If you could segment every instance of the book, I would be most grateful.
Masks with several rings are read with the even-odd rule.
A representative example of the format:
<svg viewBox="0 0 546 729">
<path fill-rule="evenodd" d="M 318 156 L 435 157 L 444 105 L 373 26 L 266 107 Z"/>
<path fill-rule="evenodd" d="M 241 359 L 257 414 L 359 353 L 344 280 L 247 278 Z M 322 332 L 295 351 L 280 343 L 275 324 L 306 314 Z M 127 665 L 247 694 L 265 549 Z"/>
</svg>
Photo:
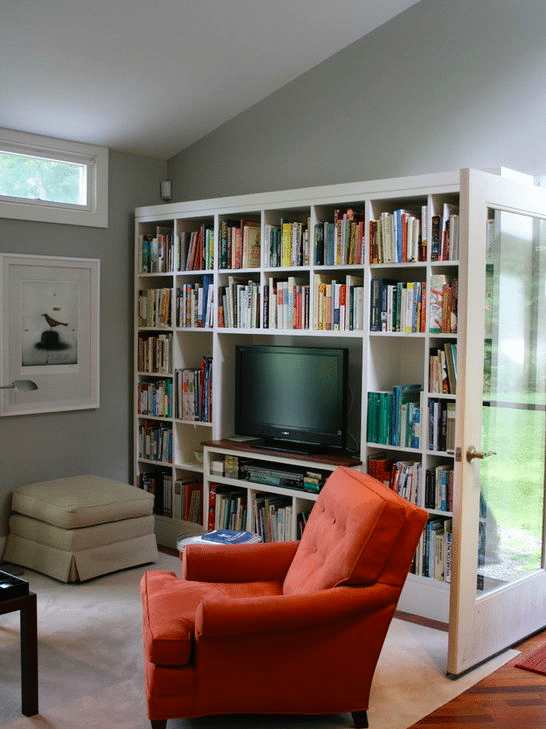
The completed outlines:
<svg viewBox="0 0 546 729">
<path fill-rule="evenodd" d="M 260 536 L 252 532 L 227 529 L 218 529 L 206 533 L 200 536 L 199 541 L 216 543 L 230 545 L 228 544 L 257 543 L 262 541 Z"/>
</svg>

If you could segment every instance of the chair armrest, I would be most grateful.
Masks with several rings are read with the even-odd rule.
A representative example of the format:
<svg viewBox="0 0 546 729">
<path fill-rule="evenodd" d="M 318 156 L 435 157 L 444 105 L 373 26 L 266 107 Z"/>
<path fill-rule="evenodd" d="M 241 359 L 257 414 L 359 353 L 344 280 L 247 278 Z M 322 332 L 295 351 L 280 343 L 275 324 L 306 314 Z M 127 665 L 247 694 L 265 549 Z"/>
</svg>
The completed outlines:
<svg viewBox="0 0 546 729">
<path fill-rule="evenodd" d="M 208 582 L 245 582 L 269 580 L 283 581 L 300 542 L 273 542 L 263 543 L 228 545 L 209 545 L 191 544 L 186 547 L 182 555 L 182 576 L 188 580 Z"/>
<path fill-rule="evenodd" d="M 233 599 L 228 601 L 206 600 L 198 606 L 195 619 L 195 631 L 197 637 L 215 637 L 300 629 L 314 627 L 331 622 L 338 622 L 356 615 L 361 616 L 367 612 L 371 613 L 390 606 L 394 609 L 400 593 L 399 588 L 379 583 L 375 585 L 362 587 L 337 587 L 304 595 L 283 595 Z"/>
</svg>

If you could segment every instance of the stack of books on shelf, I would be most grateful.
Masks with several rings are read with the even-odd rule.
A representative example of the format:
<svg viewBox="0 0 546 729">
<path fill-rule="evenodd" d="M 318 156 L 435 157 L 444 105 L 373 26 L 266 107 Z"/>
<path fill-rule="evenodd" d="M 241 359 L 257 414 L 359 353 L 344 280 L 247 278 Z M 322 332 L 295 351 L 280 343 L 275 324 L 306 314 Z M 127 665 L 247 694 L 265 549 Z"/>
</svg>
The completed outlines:
<svg viewBox="0 0 546 729">
<path fill-rule="evenodd" d="M 429 329 L 430 333 L 457 333 L 457 315 L 458 283 L 457 279 L 444 274 L 435 274 L 431 276 L 430 289 L 430 325 Z"/>
<path fill-rule="evenodd" d="M 204 224 L 196 231 L 185 231 L 180 234 L 178 244 L 178 251 L 177 270 L 195 271 L 212 269 L 214 264 L 214 237 L 213 226 L 208 224 Z"/>
<path fill-rule="evenodd" d="M 302 468 L 276 468 L 251 460 L 239 459 L 237 470 L 238 475 L 234 477 L 262 485 L 300 489 L 316 493 L 320 491 L 326 480 L 327 475 L 319 471 L 313 471 Z M 232 472 L 225 462 L 224 469 L 225 476 Z"/>
<path fill-rule="evenodd" d="M 363 326 L 363 287 L 362 278 L 348 273 L 343 280 L 337 280 L 326 274 L 315 274 L 314 281 L 314 328 L 321 330 L 333 330 L 346 331 L 361 330 Z"/>
<path fill-rule="evenodd" d="M 169 327 L 171 323 L 171 288 L 154 289 L 140 290 L 138 297 L 138 327 Z"/>
<path fill-rule="evenodd" d="M 242 328 L 246 329 L 260 327 L 260 286 L 258 282 L 233 276 L 228 276 L 228 285 L 219 287 L 218 326 L 228 328 Z"/>
<path fill-rule="evenodd" d="M 138 408 L 139 415 L 148 415 L 158 417 L 164 417 L 168 418 L 172 417 L 172 381 L 168 378 L 155 381 L 139 381 L 137 386 Z"/>
<path fill-rule="evenodd" d="M 453 512 L 453 484 L 454 474 L 452 465 L 446 464 L 441 464 L 437 466 L 428 468 L 425 473 L 425 487 L 424 504 L 425 508 L 448 512 Z"/>
<path fill-rule="evenodd" d="M 173 271 L 175 263 L 173 230 L 168 228 L 163 228 L 158 225 L 155 236 L 147 234 L 139 236 L 139 254 L 138 256 L 140 273 L 163 273 Z"/>
<path fill-rule="evenodd" d="M 271 277 L 263 289 L 263 327 L 271 329 L 309 329 L 310 288 L 304 279 L 293 276 L 289 276 L 286 280 L 279 280 Z"/>
<path fill-rule="evenodd" d="M 137 367 L 139 372 L 146 373 L 168 375 L 171 371 L 172 339 L 172 334 L 152 335 L 147 335 L 139 334 L 137 346 Z"/>
<path fill-rule="evenodd" d="M 429 404 L 428 443 L 429 449 L 433 451 L 442 451 L 453 452 L 455 445 L 455 426 L 456 406 L 455 402 L 451 401 L 436 399 L 430 399 Z"/>
<path fill-rule="evenodd" d="M 452 538 L 452 518 L 436 516 L 430 518 L 421 537 L 413 563 L 412 570 L 414 574 L 447 582 L 451 582 Z"/>
<path fill-rule="evenodd" d="M 407 448 L 419 448 L 421 444 L 422 430 L 423 393 L 420 385 L 404 385 L 393 387 L 392 391 L 374 392 L 368 392 L 367 415 L 367 438 L 368 442 Z"/>
<path fill-rule="evenodd" d="M 450 261 L 457 260 L 459 256 L 459 211 L 457 206 L 448 203 L 444 203 L 442 209 L 442 215 L 432 215 L 431 230 L 431 261 Z"/>
<path fill-rule="evenodd" d="M 438 393 L 456 395 L 457 373 L 457 344 L 448 342 L 441 347 L 431 349 L 429 355 L 429 391 L 433 393 Z"/>
<path fill-rule="evenodd" d="M 153 421 L 144 421 L 139 423 L 139 428 L 138 435 L 139 445 L 138 449 L 139 457 L 143 459 L 165 463 L 172 463 L 172 443 L 173 443 L 171 426 Z"/>
<path fill-rule="evenodd" d="M 421 220 L 427 221 L 427 207 L 423 205 L 420 211 L 414 211 L 398 209 L 393 212 L 382 212 L 378 219 L 370 221 L 370 234 L 369 249 L 370 263 L 399 263 L 426 260 L 426 238 L 422 237 Z"/>
<path fill-rule="evenodd" d="M 418 281 L 410 282 L 403 282 L 390 279 L 373 278 L 371 282 L 370 317 L 370 332 L 397 332 L 412 333 L 425 331 L 426 303 L 427 290 L 425 282 Z"/>
<path fill-rule="evenodd" d="M 199 367 L 193 368 L 176 369 L 174 375 L 174 405 L 175 418 L 186 421 L 199 422 L 212 422 L 212 405 L 211 401 L 212 389 L 212 356 L 203 356 Z"/>
<path fill-rule="evenodd" d="M 318 265 L 360 265 L 364 263 L 364 248 L 365 242 L 364 211 L 348 208 L 335 210 L 333 222 L 329 221 L 317 222 L 314 227 L 313 246 L 313 264 Z"/>
<path fill-rule="evenodd" d="M 176 295 L 175 309 L 176 315 L 176 326 L 182 328 L 209 328 L 213 326 L 213 288 L 212 284 L 213 280 L 211 274 L 203 274 L 201 282 L 187 283 L 177 288 Z"/>
<path fill-rule="evenodd" d="M 190 478 L 180 478 L 175 481 L 174 487 L 173 514 L 174 518 L 201 524 L 203 523 L 203 483 Z"/>
<path fill-rule="evenodd" d="M 289 497 L 269 494 L 256 494 L 254 500 L 254 509 L 252 530 L 261 536 L 264 542 L 279 542 L 291 540 L 292 501 Z"/>
<path fill-rule="evenodd" d="M 260 223 L 252 220 L 235 220 L 223 219 L 220 225 L 220 238 L 219 245 L 220 269 L 258 268 L 261 262 Z"/>
<path fill-rule="evenodd" d="M 137 478 L 137 486 L 142 489 L 154 495 L 154 505 L 153 509 L 156 514 L 168 517 L 173 517 L 172 486 L 172 475 L 168 472 L 157 469 L 149 472 L 140 473 Z"/>
</svg>

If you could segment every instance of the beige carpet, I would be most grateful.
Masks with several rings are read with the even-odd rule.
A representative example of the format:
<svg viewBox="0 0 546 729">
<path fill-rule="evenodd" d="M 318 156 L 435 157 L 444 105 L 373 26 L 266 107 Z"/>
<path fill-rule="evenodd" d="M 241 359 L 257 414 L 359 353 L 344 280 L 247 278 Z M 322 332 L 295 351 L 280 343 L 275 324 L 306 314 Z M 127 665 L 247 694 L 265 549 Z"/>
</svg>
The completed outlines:
<svg viewBox="0 0 546 729">
<path fill-rule="evenodd" d="M 27 570 L 24 576 L 38 595 L 40 712 L 36 717 L 26 718 L 20 712 L 19 622 L 17 613 L 0 616 L 0 728 L 8 729 L 149 729 L 144 700 L 138 584 L 144 569 L 169 569 L 179 573 L 179 563 L 176 557 L 161 554 L 156 565 L 128 570 L 78 585 L 66 585 Z M 444 676 L 447 644 L 447 634 L 395 619 L 392 625 L 378 665 L 372 691 L 369 715 L 370 729 L 404 729 L 463 691 L 515 655 L 512 650 L 454 682 Z M 170 720 L 167 729 L 223 729 L 228 726 L 246 729 L 333 729 L 353 726 L 350 714 L 323 717 L 284 717 L 264 716 L 211 717 L 189 720 Z"/>
</svg>

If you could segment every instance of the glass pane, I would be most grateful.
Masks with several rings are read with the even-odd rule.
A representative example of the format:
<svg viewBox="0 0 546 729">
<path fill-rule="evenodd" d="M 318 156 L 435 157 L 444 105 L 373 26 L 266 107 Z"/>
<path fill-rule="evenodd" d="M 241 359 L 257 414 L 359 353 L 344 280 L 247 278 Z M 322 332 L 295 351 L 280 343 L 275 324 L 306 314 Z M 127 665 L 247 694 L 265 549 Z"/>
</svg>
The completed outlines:
<svg viewBox="0 0 546 729">
<path fill-rule="evenodd" d="M 496 453 L 480 463 L 482 493 L 480 521 L 480 544 L 478 560 L 478 590 L 480 594 L 510 582 L 542 567 L 543 507 L 544 495 L 546 382 L 545 273 L 546 229 L 544 221 L 519 214 L 490 210 L 488 226 L 488 247 L 486 267 L 485 352 L 482 450 Z"/>
<path fill-rule="evenodd" d="M 87 205 L 87 168 L 85 164 L 42 158 L 7 152 L 0 152 L 0 195 L 15 198 L 36 201 L 75 205 Z"/>
</svg>

